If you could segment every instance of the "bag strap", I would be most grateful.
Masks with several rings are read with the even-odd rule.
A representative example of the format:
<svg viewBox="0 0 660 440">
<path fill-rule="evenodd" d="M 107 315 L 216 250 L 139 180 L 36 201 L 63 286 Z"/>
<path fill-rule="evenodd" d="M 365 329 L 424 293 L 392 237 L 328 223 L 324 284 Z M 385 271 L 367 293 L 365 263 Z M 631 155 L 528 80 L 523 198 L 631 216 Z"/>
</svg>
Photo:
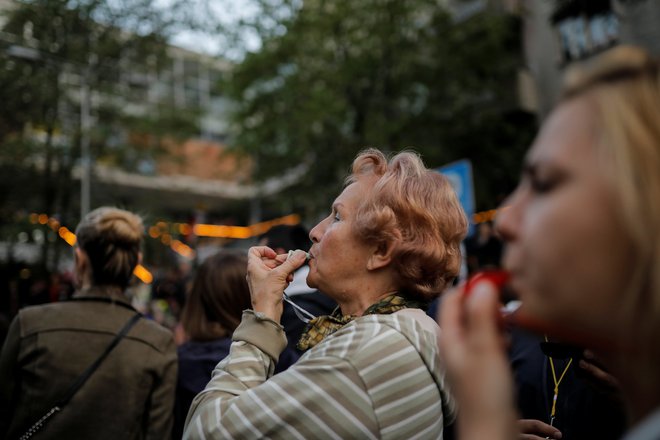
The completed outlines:
<svg viewBox="0 0 660 440">
<path fill-rule="evenodd" d="M 141 317 L 141 314 L 135 314 L 124 326 L 109 345 L 106 348 L 99 358 L 93 363 L 73 382 L 65 394 L 56 405 L 61 408 L 68 403 L 75 394 L 84 384 L 95 371 L 113 349 L 117 346 L 120 341 L 130 330 Z"/>
<path fill-rule="evenodd" d="M 118 344 L 143 315 L 136 313 L 122 328 L 112 341 L 106 348 L 102 354 L 71 384 L 61 399 L 43 416 L 26 431 L 20 438 L 20 440 L 26 440 L 32 437 L 36 432 L 40 430 L 51 417 L 62 409 L 85 383 L 110 353 Z"/>
</svg>

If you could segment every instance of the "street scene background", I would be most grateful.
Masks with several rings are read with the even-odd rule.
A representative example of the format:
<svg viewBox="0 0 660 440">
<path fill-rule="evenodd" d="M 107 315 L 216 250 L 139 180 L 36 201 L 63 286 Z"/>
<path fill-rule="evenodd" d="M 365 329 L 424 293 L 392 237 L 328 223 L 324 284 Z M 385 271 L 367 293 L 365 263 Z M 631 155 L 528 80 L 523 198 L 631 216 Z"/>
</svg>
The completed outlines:
<svg viewBox="0 0 660 440">
<path fill-rule="evenodd" d="M 72 248 L 75 228 L 84 213 L 107 204 L 140 213 L 147 228 L 143 260 L 132 284 L 133 302 L 145 313 L 174 330 L 193 271 L 207 257 L 222 247 L 245 248 L 257 243 L 260 236 L 277 224 L 300 224 L 308 228 L 327 214 L 355 155 L 363 148 L 376 147 L 390 153 L 409 148 L 419 153 L 428 167 L 440 169 L 456 163 L 468 163 L 470 171 L 459 185 L 471 201 L 471 234 L 466 241 L 465 273 L 487 266 L 498 267 L 501 244 L 489 224 L 518 179 L 523 156 L 543 118 L 557 101 L 562 73 L 570 64 L 587 59 L 614 45 L 632 43 L 660 54 L 659 3 L 651 0 L 572 1 L 554 0 L 396 0 L 326 1 L 253 0 L 238 3 L 219 0 L 99 0 L 0 0 L 0 327 L 4 332 L 11 318 L 24 306 L 67 299 L 74 291 Z"/>
</svg>

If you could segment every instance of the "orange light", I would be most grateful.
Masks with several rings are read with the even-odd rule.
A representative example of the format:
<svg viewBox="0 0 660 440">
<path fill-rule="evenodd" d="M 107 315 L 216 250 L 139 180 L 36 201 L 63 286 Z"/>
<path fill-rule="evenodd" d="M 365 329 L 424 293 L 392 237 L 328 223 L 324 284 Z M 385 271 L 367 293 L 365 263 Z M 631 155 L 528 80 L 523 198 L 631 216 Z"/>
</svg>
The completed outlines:
<svg viewBox="0 0 660 440">
<path fill-rule="evenodd" d="M 45 225 L 48 221 L 48 216 L 45 214 L 40 214 L 38 217 L 38 222 L 43 225 Z"/>
<path fill-rule="evenodd" d="M 35 213 L 31 213 L 29 216 L 29 221 L 33 224 L 34 224 L 38 223 L 39 219 L 39 215 Z"/>
<path fill-rule="evenodd" d="M 70 246 L 74 246 L 77 240 L 75 234 L 70 231 L 65 227 L 63 226 L 59 228 L 58 232 L 59 236 L 67 242 Z"/>
<path fill-rule="evenodd" d="M 152 225 L 149 229 L 148 234 L 149 232 L 149 236 L 155 239 L 156 238 L 160 235 L 160 231 L 157 227 L 153 226 Z"/>
<path fill-rule="evenodd" d="M 170 234 L 164 233 L 161 238 L 161 242 L 166 245 L 170 245 L 172 238 Z"/>
<path fill-rule="evenodd" d="M 252 230 L 252 236 L 260 235 L 264 233 L 273 227 L 279 225 L 295 225 L 300 223 L 300 216 L 297 214 L 290 214 L 290 215 L 267 221 L 254 224 L 248 227 Z"/>
<path fill-rule="evenodd" d="M 499 211 L 507 207 L 501 207 L 503 208 L 493 209 L 489 210 L 475 213 L 472 218 L 473 223 L 477 224 L 481 223 L 495 220 L 496 217 Z"/>
<path fill-rule="evenodd" d="M 153 276 L 145 267 L 140 264 L 135 267 L 134 272 L 133 272 L 136 277 L 146 284 L 150 284 L 153 280 Z"/>
<path fill-rule="evenodd" d="M 193 259 L 195 255 L 195 251 L 191 248 L 182 242 L 178 240 L 174 240 L 171 244 L 171 248 L 180 255 L 186 258 Z"/>
<path fill-rule="evenodd" d="M 251 228 L 249 227 L 230 226 L 220 225 L 198 224 L 194 226 L 193 231 L 195 235 L 207 237 L 232 238 L 248 238 L 252 236 Z"/>
<path fill-rule="evenodd" d="M 180 234 L 184 235 L 188 235 L 191 233 L 192 229 L 190 225 L 186 224 L 180 224 L 178 228 Z"/>
<path fill-rule="evenodd" d="M 60 222 L 56 219 L 51 217 L 50 219 L 49 217 L 48 223 L 49 227 L 50 227 L 55 231 L 56 229 L 57 231 L 60 226 Z"/>
<path fill-rule="evenodd" d="M 292 225 L 300 223 L 300 216 L 296 214 L 292 214 L 287 216 L 267 221 L 254 224 L 246 227 L 234 226 L 200 224 L 194 225 L 193 232 L 195 235 L 207 237 L 234 238 L 248 238 L 262 234 L 274 226 L 283 224 Z"/>
</svg>

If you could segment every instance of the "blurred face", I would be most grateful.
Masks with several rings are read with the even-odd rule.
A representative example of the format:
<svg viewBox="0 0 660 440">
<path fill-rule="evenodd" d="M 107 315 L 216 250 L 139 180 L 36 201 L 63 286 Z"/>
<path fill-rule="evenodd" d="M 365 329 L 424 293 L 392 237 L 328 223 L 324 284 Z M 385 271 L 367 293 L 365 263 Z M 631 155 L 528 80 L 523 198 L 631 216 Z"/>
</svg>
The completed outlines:
<svg viewBox="0 0 660 440">
<path fill-rule="evenodd" d="M 597 333 L 602 336 L 612 337 L 622 330 L 616 319 L 621 297 L 626 291 L 632 264 L 631 245 L 617 214 L 618 207 L 611 187 L 606 178 L 606 167 L 601 156 L 597 154 L 595 114 L 596 109 L 587 98 L 581 97 L 562 104 L 548 119 L 527 156 L 521 182 L 498 217 L 497 229 L 507 243 L 503 265 L 512 273 L 512 286 L 520 295 L 529 313 L 565 328 Z"/>
<path fill-rule="evenodd" d="M 371 255 L 371 248 L 356 237 L 352 231 L 356 211 L 360 202 L 366 195 L 373 185 L 375 179 L 363 177 L 346 187 L 333 203 L 331 213 L 310 231 L 310 238 L 313 244 L 310 250 L 312 257 L 309 263 L 310 271 L 307 280 L 308 285 L 318 289 L 339 302 L 360 293 L 363 287 L 368 257 Z"/>
</svg>

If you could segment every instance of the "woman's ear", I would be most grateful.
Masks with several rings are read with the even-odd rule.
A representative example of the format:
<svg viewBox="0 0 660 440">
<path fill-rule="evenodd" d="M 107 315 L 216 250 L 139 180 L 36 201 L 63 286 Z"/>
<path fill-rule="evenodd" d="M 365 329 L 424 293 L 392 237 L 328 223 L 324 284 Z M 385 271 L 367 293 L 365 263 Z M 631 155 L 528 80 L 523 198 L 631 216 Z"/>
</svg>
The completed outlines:
<svg viewBox="0 0 660 440">
<path fill-rule="evenodd" d="M 74 282 L 77 288 L 81 288 L 84 286 L 86 279 L 88 275 L 87 273 L 89 269 L 89 261 L 87 255 L 81 248 L 76 246 L 74 250 L 74 259 L 75 263 Z"/>
<path fill-rule="evenodd" d="M 389 240 L 381 242 L 377 245 L 369 258 L 367 262 L 367 270 L 375 270 L 383 268 L 389 265 L 392 261 L 396 240 Z"/>
<path fill-rule="evenodd" d="M 74 255 L 75 265 L 76 271 L 81 272 L 86 267 L 87 263 L 87 257 L 84 251 L 78 247 L 74 247 Z"/>
</svg>

